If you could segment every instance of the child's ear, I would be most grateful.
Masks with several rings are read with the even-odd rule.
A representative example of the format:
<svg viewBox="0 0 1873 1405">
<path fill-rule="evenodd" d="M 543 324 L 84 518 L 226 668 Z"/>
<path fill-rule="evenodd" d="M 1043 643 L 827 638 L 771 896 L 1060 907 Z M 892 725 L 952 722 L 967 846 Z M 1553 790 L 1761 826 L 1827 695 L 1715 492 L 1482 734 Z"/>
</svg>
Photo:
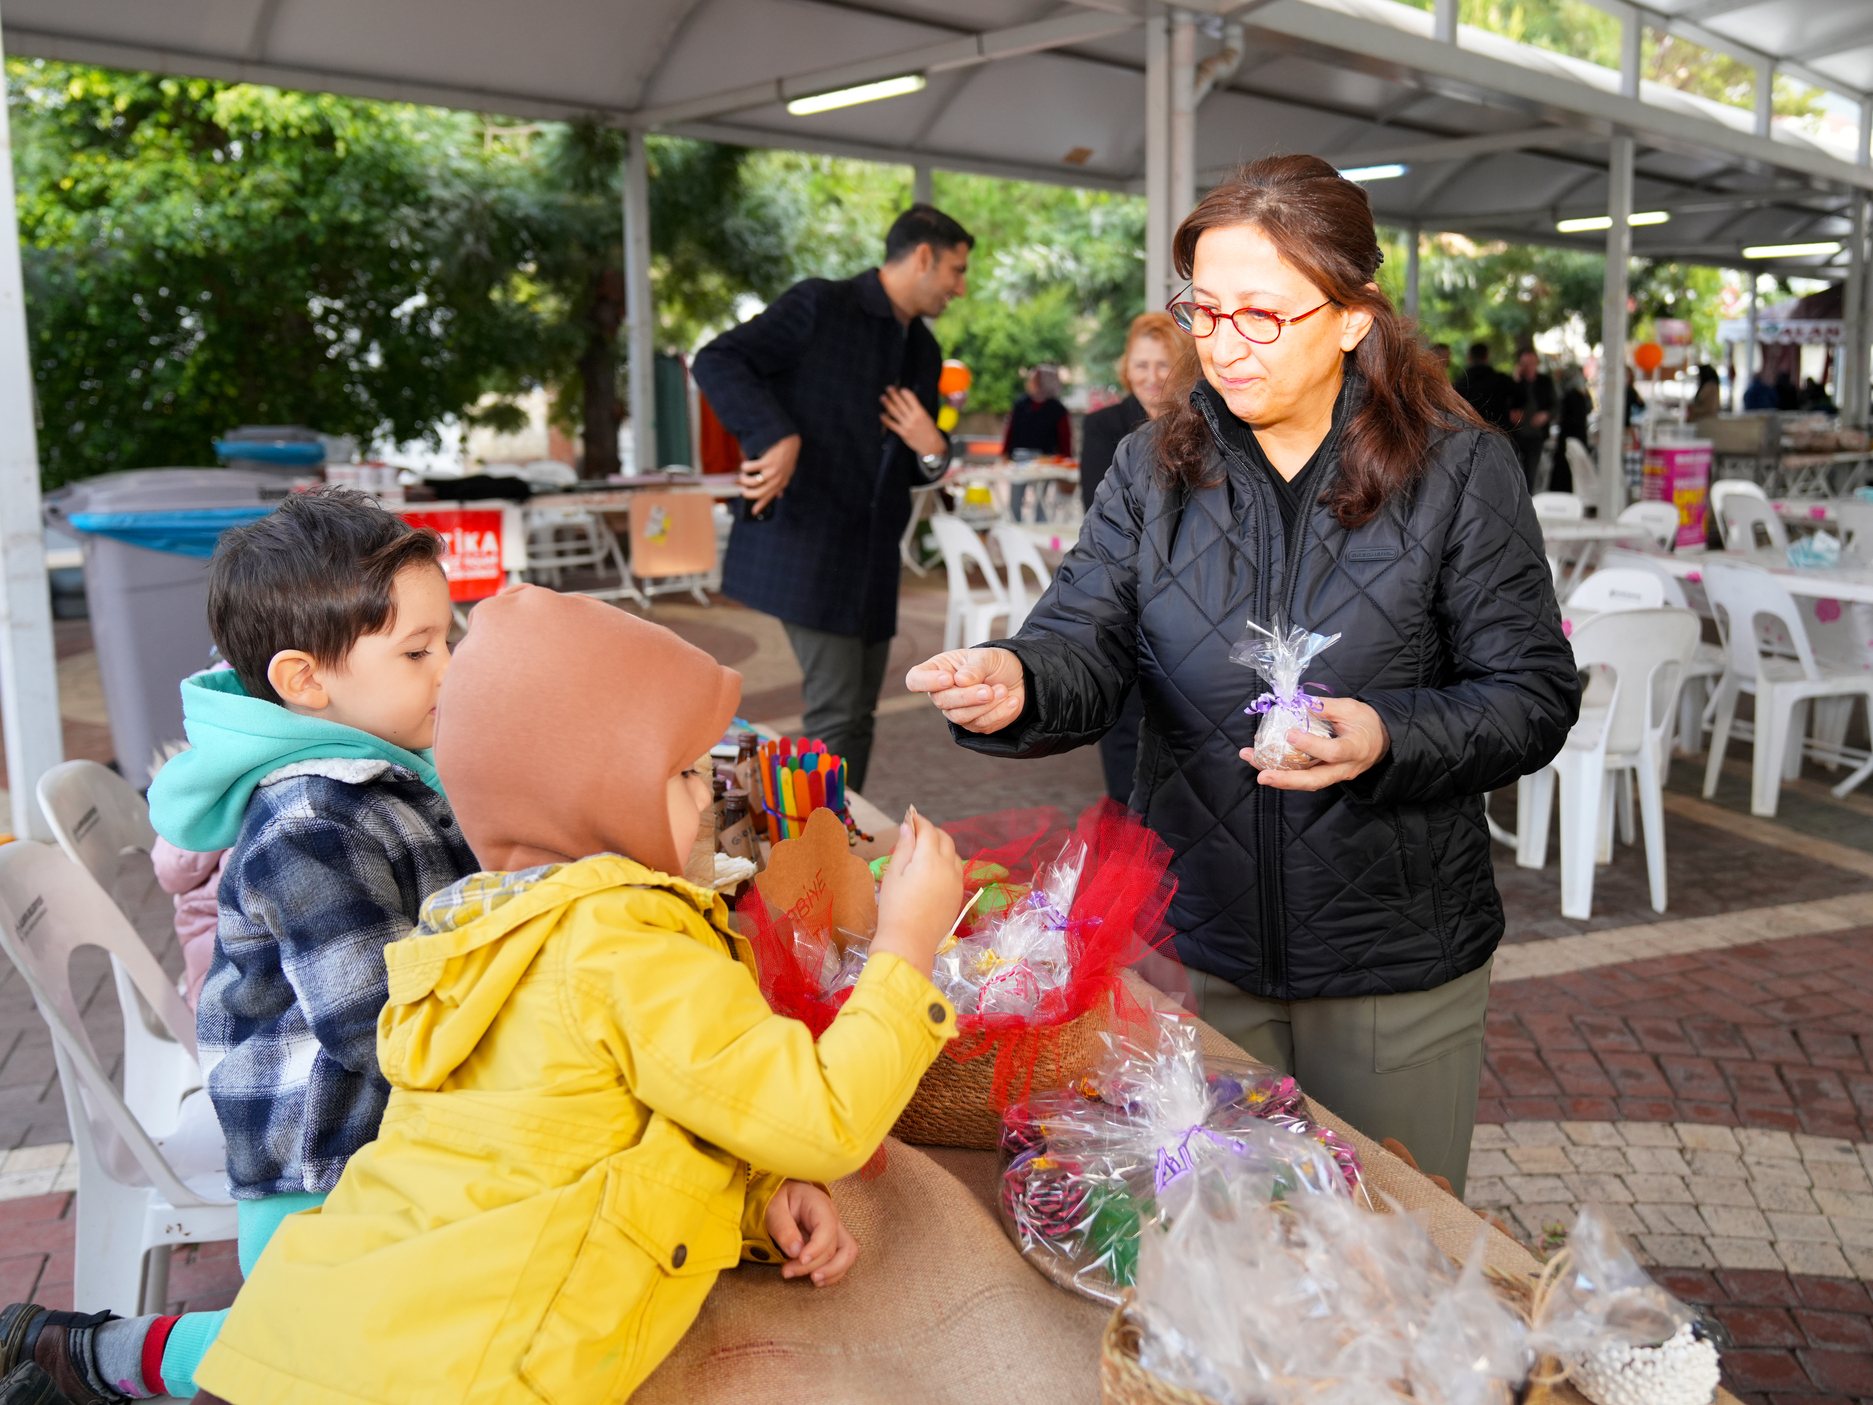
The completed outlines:
<svg viewBox="0 0 1873 1405">
<path fill-rule="evenodd" d="M 269 661 L 266 678 L 282 701 L 289 706 L 321 711 L 330 703 L 329 694 L 324 686 L 316 660 L 309 654 L 296 650 L 282 650 Z"/>
</svg>

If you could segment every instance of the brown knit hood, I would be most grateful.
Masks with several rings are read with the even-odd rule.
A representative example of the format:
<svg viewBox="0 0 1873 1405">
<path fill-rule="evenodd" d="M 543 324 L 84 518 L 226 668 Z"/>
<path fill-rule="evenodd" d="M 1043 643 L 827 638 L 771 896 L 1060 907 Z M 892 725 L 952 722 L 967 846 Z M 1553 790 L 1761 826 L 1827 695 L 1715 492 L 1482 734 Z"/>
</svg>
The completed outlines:
<svg viewBox="0 0 1873 1405">
<path fill-rule="evenodd" d="M 681 875 L 686 856 L 672 843 L 666 780 L 704 754 L 722 736 L 740 700 L 741 677 L 669 631 L 590 598 L 519 585 L 476 606 L 468 633 L 456 651 L 439 697 L 435 763 L 464 836 L 484 868 L 503 872 L 609 852 L 623 854 L 665 874 Z"/>
</svg>

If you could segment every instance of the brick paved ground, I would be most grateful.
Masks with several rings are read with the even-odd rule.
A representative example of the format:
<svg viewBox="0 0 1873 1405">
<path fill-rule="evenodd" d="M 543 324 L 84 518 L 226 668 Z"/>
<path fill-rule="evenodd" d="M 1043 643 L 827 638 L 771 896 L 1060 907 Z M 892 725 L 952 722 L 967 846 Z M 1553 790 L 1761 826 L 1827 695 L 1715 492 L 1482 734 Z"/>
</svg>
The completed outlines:
<svg viewBox="0 0 1873 1405">
<path fill-rule="evenodd" d="M 1734 1340 L 1723 1352 L 1725 1384 L 1748 1405 L 1775 1405 L 1873 1398 L 1873 1298 L 1862 1283 L 1768 1271 L 1675 1269 L 1656 1272 L 1659 1281 L 1684 1301 L 1708 1309 Z"/>
<path fill-rule="evenodd" d="M 1873 1043 L 1873 929 L 1864 928 L 1498 984 L 1492 995 L 1480 1121 L 1535 1119 L 1685 1121 L 1770 1128 L 1873 1141 L 1873 1075 L 1865 1055 Z"/>
</svg>

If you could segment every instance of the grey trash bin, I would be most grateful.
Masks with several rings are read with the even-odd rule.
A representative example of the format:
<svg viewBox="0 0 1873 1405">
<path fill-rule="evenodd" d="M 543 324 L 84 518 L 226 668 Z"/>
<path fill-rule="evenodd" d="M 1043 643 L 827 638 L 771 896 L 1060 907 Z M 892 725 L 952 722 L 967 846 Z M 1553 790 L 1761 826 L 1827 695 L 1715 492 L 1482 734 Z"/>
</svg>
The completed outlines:
<svg viewBox="0 0 1873 1405">
<path fill-rule="evenodd" d="M 83 544 L 86 600 L 118 765 L 126 779 L 140 790 L 149 783 L 152 758 L 159 745 L 184 739 L 179 680 L 209 665 L 212 644 L 206 620 L 207 558 L 152 548 L 73 527 L 71 518 L 85 514 L 158 513 L 205 509 L 271 507 L 291 492 L 289 475 L 220 468 L 168 468 L 115 473 L 77 482 L 47 497 L 44 510 L 48 522 L 78 537 Z"/>
</svg>

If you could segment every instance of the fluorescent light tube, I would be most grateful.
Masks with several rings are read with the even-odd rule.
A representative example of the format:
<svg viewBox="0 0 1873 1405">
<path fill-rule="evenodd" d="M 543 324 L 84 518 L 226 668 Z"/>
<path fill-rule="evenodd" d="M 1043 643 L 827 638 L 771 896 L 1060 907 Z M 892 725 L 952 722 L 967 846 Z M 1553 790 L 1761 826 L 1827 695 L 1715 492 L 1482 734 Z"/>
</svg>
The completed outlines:
<svg viewBox="0 0 1873 1405">
<path fill-rule="evenodd" d="M 792 100 L 785 106 L 789 114 L 799 116 L 814 114 L 858 104 L 918 92 L 927 85 L 923 74 L 913 74 Z"/>
</svg>

